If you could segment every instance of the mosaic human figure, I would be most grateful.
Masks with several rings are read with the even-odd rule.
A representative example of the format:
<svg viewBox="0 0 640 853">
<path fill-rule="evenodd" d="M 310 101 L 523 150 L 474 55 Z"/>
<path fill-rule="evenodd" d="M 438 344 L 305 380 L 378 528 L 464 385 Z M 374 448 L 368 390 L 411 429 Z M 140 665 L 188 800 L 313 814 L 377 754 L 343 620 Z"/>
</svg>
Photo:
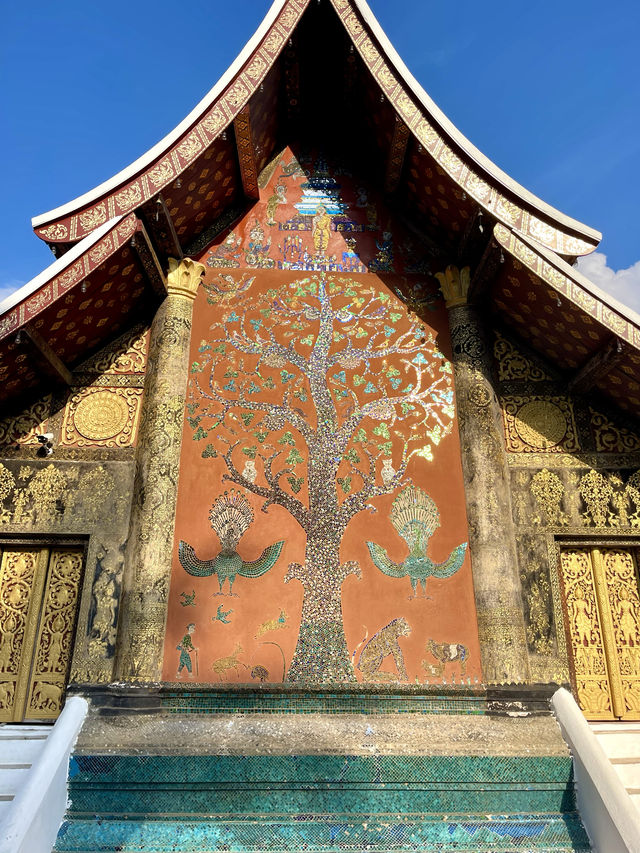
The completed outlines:
<svg viewBox="0 0 640 853">
<path fill-rule="evenodd" d="M 318 205 L 316 212 L 312 219 L 312 234 L 316 255 L 321 256 L 325 255 L 328 246 L 330 235 L 331 218 L 324 205 Z"/>
<path fill-rule="evenodd" d="M 189 678 L 193 677 L 191 653 L 197 654 L 197 648 L 193 646 L 192 637 L 195 630 L 195 623 L 189 623 L 186 628 L 186 632 L 181 641 L 176 648 L 180 653 L 176 679 L 181 679 L 183 669 L 186 668 Z"/>
</svg>

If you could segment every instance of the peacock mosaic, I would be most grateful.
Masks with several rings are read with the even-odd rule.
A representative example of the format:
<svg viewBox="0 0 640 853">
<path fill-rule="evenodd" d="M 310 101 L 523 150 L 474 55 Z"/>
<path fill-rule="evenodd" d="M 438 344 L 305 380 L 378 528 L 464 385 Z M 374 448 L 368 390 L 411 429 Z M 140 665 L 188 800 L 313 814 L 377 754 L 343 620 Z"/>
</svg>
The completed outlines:
<svg viewBox="0 0 640 853">
<path fill-rule="evenodd" d="M 288 149 L 261 177 L 261 202 L 200 258 L 208 269 L 195 302 L 163 676 L 167 680 L 315 683 L 478 681 L 480 665 L 453 385 L 447 317 L 436 284 L 409 238 L 398 232 L 384 207 L 342 169 L 332 168 L 321 155 L 296 158 Z"/>
</svg>

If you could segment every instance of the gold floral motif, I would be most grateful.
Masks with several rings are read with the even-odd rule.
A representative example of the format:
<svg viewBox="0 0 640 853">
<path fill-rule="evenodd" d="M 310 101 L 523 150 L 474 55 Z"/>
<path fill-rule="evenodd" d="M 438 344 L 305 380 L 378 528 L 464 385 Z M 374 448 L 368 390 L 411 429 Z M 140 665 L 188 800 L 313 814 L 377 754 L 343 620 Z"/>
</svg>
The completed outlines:
<svg viewBox="0 0 640 853">
<path fill-rule="evenodd" d="M 485 200 L 490 195 L 491 187 L 477 175 L 470 171 L 467 177 L 465 186 L 468 192 L 474 196 L 478 200 Z"/>
<path fill-rule="evenodd" d="M 69 270 L 59 276 L 55 280 L 57 286 L 63 290 L 66 290 L 83 277 L 84 271 L 82 262 L 78 262 L 72 266 Z"/>
<path fill-rule="evenodd" d="M 499 381 L 520 380 L 527 380 L 536 382 L 552 379 L 545 371 L 538 367 L 529 359 L 520 353 L 513 344 L 497 332 L 494 344 L 494 356 L 498 364 Z"/>
<path fill-rule="evenodd" d="M 0 446 L 15 445 L 37 445 L 36 433 L 42 433 L 47 432 L 46 423 L 50 410 L 51 400 L 51 395 L 46 395 L 42 399 L 25 409 L 16 416 L 0 419 Z"/>
<path fill-rule="evenodd" d="M 257 80 L 267 69 L 267 62 L 260 56 L 257 54 L 247 68 L 245 73 L 253 80 Z"/>
<path fill-rule="evenodd" d="M 548 453 L 571 452 L 580 449 L 570 401 L 564 397 L 531 397 L 503 397 L 502 402 L 507 450 L 511 452 L 527 452 L 544 451 Z"/>
<path fill-rule="evenodd" d="M 38 553 L 23 549 L 7 549 L 2 555 L 0 566 L 0 720 L 4 721 L 13 720 L 17 715 L 21 717 L 22 707 L 16 708 L 16 703 L 21 697 L 16 689 L 18 682 L 27 662 L 23 662 L 24 645 L 29 645 L 30 637 L 33 633 L 33 623 L 37 616 L 37 609 L 30 607 L 33 589 L 37 580 L 36 576 L 39 564 Z"/>
<path fill-rule="evenodd" d="M 362 25 L 355 14 L 356 13 L 352 13 L 342 20 L 343 21 L 348 31 L 355 40 L 361 33 L 362 33 L 363 29 Z"/>
<path fill-rule="evenodd" d="M 34 502 L 36 519 L 41 524 L 52 522 L 58 513 L 58 503 L 67 492 L 68 480 L 66 475 L 56 465 L 50 464 L 45 468 L 41 468 L 32 479 L 27 487 L 26 492 Z"/>
<path fill-rule="evenodd" d="M 66 226 L 60 223 L 58 223 L 47 228 L 41 229 L 40 233 L 48 240 L 55 241 L 65 240 L 69 234 Z"/>
<path fill-rule="evenodd" d="M 152 169 L 149 175 L 151 181 L 156 188 L 167 183 L 173 178 L 174 174 L 173 166 L 169 160 L 164 160 Z"/>
<path fill-rule="evenodd" d="M 534 524 L 544 524 L 552 526 L 569 524 L 569 517 L 562 509 L 562 501 L 565 489 L 563 483 L 557 475 L 545 468 L 535 474 L 531 482 L 531 491 L 535 499 L 538 515 L 533 518 Z"/>
<path fill-rule="evenodd" d="M 193 132 L 178 146 L 177 153 L 187 162 L 191 161 L 203 148 L 203 143 L 195 132 Z"/>
<path fill-rule="evenodd" d="M 216 107 L 211 112 L 202 122 L 203 127 L 214 137 L 226 124 L 227 120 L 223 112 L 220 107 Z"/>
<path fill-rule="evenodd" d="M 84 231 L 92 231 L 107 220 L 107 215 L 105 203 L 103 201 L 99 204 L 78 216 L 81 227 Z"/>
<path fill-rule="evenodd" d="M 27 309 L 30 314 L 36 313 L 46 306 L 51 300 L 52 296 L 51 285 L 47 285 L 28 301 L 26 304 Z"/>
<path fill-rule="evenodd" d="M 607 308 L 603 308 L 602 317 L 602 321 L 611 329 L 619 335 L 626 338 L 627 334 L 628 322 L 619 315 Z"/>
<path fill-rule="evenodd" d="M 141 374 L 145 373 L 148 354 L 148 330 L 143 326 L 137 326 L 103 349 L 94 356 L 76 368 L 76 373 L 87 373 L 117 375 L 134 373 Z"/>
<path fill-rule="evenodd" d="M 616 426 L 613 422 L 603 414 L 590 407 L 590 425 L 594 438 L 597 452 L 611 452 L 624 453 L 640 450 L 640 437 L 625 428 Z"/>
<path fill-rule="evenodd" d="M 277 53 L 284 41 L 284 36 L 280 34 L 277 30 L 272 30 L 265 40 L 264 47 L 269 53 L 273 54 Z"/>
<path fill-rule="evenodd" d="M 280 18 L 279 22 L 281 26 L 288 30 L 294 25 L 298 17 L 298 13 L 296 9 L 291 6 L 286 6 Z"/>
<path fill-rule="evenodd" d="M 386 65 L 382 65 L 376 73 L 378 79 L 387 90 L 392 91 L 398 83 L 395 77 L 390 71 Z"/>
<path fill-rule="evenodd" d="M 362 40 L 359 46 L 359 50 L 370 65 L 374 65 L 381 56 L 367 35 Z"/>
<path fill-rule="evenodd" d="M 582 289 L 578 285 L 574 284 L 572 287 L 572 299 L 589 314 L 593 314 L 595 311 L 597 303 L 596 299 Z"/>
<path fill-rule="evenodd" d="M 497 215 L 500 215 L 506 219 L 512 224 L 516 224 L 521 213 L 521 209 L 516 205 L 502 197 L 498 196 L 496 208 Z"/>
<path fill-rule="evenodd" d="M 232 108 L 238 108 L 245 103 L 249 96 L 249 92 L 245 85 L 242 82 L 238 81 L 229 89 L 225 96 L 225 102 Z"/>
<path fill-rule="evenodd" d="M 134 388 L 101 388 L 90 387 L 81 389 L 72 389 L 72 395 L 65 409 L 61 445 L 122 447 L 132 445 L 135 441 L 140 412 L 142 389 Z"/>
<path fill-rule="evenodd" d="M 553 227 L 530 214 L 528 228 L 529 234 L 545 245 L 553 245 L 554 237 L 555 236 Z"/>
<path fill-rule="evenodd" d="M 599 526 L 606 525 L 610 512 L 610 505 L 613 489 L 608 479 L 598 471 L 592 469 L 580 479 L 579 492 L 587 508 L 583 515 L 586 522 Z"/>
<path fill-rule="evenodd" d="M 446 167 L 449 174 L 454 175 L 458 174 L 462 167 L 462 162 L 447 145 L 440 150 L 438 160 Z"/>
<path fill-rule="evenodd" d="M 142 199 L 142 193 L 140 185 L 136 182 L 115 195 L 115 200 L 122 211 L 127 210 L 139 204 Z"/>
<path fill-rule="evenodd" d="M 526 592 L 526 600 L 528 615 L 526 622 L 527 640 L 531 649 L 536 653 L 547 656 L 551 654 L 553 648 L 552 627 L 549 614 L 551 605 L 551 589 L 548 580 L 541 569 L 534 562 L 529 562 L 525 571 L 521 572 L 521 580 Z"/>
<path fill-rule="evenodd" d="M 109 235 L 97 245 L 94 249 L 90 250 L 89 255 L 91 262 L 96 265 L 103 261 L 109 254 L 113 248 L 113 241 L 110 235 Z"/>
</svg>

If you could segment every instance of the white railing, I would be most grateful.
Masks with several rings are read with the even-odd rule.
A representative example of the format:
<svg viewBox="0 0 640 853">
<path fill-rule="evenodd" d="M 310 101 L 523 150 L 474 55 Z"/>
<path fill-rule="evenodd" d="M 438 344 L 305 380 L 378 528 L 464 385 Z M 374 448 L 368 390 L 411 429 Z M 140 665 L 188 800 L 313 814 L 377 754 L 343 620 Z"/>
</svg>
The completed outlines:
<svg viewBox="0 0 640 853">
<path fill-rule="evenodd" d="M 551 704 L 565 740 L 572 751 L 579 813 L 595 853 L 640 853 L 640 816 L 616 772 L 571 694 L 562 687 L 552 697 Z"/>
<path fill-rule="evenodd" d="M 30 769 L 24 783 L 7 809 L 0 824 L 0 853 L 51 853 L 66 808 L 67 798 L 67 780 L 69 757 L 88 710 L 87 701 L 80 697 L 70 697 L 46 741 L 41 752 Z"/>
</svg>

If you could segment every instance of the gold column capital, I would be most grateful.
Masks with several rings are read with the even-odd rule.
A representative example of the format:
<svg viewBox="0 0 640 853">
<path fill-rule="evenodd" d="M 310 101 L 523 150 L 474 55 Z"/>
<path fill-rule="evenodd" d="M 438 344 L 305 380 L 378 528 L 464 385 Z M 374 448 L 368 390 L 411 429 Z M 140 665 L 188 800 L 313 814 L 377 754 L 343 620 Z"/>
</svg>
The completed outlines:
<svg viewBox="0 0 640 853">
<path fill-rule="evenodd" d="M 445 300 L 445 304 L 448 309 L 454 307 L 466 304 L 470 283 L 470 267 L 459 268 L 453 265 L 448 265 L 444 273 L 435 273 L 438 280 Z"/>
<path fill-rule="evenodd" d="M 174 296 L 178 296 L 192 300 L 194 300 L 196 296 L 201 277 L 205 271 L 204 265 L 187 257 L 180 260 L 169 257 L 169 271 L 167 277 L 167 290 L 169 295 Z"/>
</svg>

